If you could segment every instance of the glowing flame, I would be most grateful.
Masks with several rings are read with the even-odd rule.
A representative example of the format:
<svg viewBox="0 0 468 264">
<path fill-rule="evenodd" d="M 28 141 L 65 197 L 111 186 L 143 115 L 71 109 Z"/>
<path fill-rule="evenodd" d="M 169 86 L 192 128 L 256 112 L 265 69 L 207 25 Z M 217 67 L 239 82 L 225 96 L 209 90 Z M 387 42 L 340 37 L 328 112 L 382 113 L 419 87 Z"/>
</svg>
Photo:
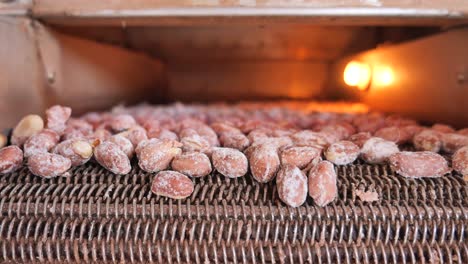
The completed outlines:
<svg viewBox="0 0 468 264">
<path fill-rule="evenodd" d="M 376 68 L 374 72 L 374 78 L 373 82 L 377 85 L 382 86 L 387 86 L 393 83 L 394 81 L 394 75 L 393 71 L 390 67 L 386 66 L 385 66 L 376 67 Z"/>
<path fill-rule="evenodd" d="M 343 78 L 344 76 L 344 81 L 347 85 L 351 86 L 356 87 L 360 90 L 366 90 L 369 86 L 369 85 L 371 78 L 371 69 L 369 65 L 367 64 L 355 61 L 352 61 L 347 64 L 345 68 Z"/>
</svg>

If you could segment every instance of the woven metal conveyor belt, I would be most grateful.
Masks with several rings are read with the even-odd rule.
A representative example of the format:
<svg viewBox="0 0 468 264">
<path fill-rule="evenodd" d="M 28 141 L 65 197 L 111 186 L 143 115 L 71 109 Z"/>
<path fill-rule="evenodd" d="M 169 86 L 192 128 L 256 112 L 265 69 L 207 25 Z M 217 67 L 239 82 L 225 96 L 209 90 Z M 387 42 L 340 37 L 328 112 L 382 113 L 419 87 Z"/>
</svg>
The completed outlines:
<svg viewBox="0 0 468 264">
<path fill-rule="evenodd" d="M 188 199 L 176 201 L 156 196 L 149 191 L 152 175 L 139 170 L 137 165 L 130 174 L 117 176 L 92 163 L 73 169 L 72 176 L 46 180 L 32 175 L 24 168 L 12 174 L 0 176 L 0 261 L 46 261 L 104 261 L 137 262 L 154 261 L 163 263 L 230 262 L 259 263 L 283 262 L 290 263 L 352 263 L 357 262 L 368 263 L 468 263 L 468 245 L 465 240 L 468 221 L 468 186 L 459 175 L 450 175 L 442 178 L 409 180 L 394 174 L 389 167 L 363 164 L 358 161 L 354 165 L 337 166 L 339 197 L 333 204 L 323 208 L 317 207 L 310 198 L 300 208 L 290 208 L 279 202 L 274 183 L 259 184 L 249 175 L 243 178 L 231 179 L 216 174 L 196 180 L 195 192 Z M 355 189 L 372 189 L 381 194 L 379 202 L 365 203 L 355 196 Z"/>
</svg>

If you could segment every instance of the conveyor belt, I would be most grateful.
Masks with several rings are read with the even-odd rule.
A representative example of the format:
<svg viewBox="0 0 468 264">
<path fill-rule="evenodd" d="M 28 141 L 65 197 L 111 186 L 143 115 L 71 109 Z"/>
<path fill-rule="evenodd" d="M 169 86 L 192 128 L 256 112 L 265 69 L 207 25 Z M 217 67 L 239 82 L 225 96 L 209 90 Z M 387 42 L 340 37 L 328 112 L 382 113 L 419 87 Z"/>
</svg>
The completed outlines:
<svg viewBox="0 0 468 264">
<path fill-rule="evenodd" d="M 117 176 L 92 163 L 72 169 L 70 178 L 60 177 L 48 180 L 31 175 L 26 168 L 11 174 L 0 176 L 0 209 L 2 213 L 0 224 L 0 261 L 24 262 L 41 261 L 93 261 L 181 263 L 213 263 L 220 262 L 269 263 L 274 262 L 297 263 L 378 263 L 468 263 L 468 245 L 466 241 L 468 221 L 468 186 L 459 175 L 454 174 L 436 179 L 406 179 L 393 173 L 387 165 L 368 165 L 358 161 L 351 165 L 337 167 L 339 196 L 335 202 L 324 208 L 316 207 L 310 197 L 300 208 L 290 208 L 279 201 L 274 183 L 260 184 L 249 175 L 243 178 L 229 179 L 216 173 L 204 178 L 196 179 L 195 192 L 186 200 L 173 200 L 156 196 L 150 192 L 151 174 L 142 171 L 135 166 L 130 174 Z M 378 202 L 364 202 L 355 196 L 355 189 L 375 190 L 381 195 Z"/>
</svg>

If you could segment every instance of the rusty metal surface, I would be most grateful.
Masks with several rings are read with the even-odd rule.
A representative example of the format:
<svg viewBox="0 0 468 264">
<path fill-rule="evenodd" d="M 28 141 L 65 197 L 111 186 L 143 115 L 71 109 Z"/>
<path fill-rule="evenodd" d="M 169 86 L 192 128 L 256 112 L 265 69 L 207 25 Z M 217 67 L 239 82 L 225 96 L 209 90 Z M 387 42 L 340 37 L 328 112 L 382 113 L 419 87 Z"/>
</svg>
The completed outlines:
<svg viewBox="0 0 468 264">
<path fill-rule="evenodd" d="M 156 196 L 150 192 L 151 174 L 139 170 L 136 165 L 129 175 L 114 175 L 93 163 L 73 169 L 71 177 L 46 180 L 30 174 L 26 168 L 12 174 L 0 176 L 0 261 L 75 261 L 99 261 L 181 263 L 216 262 L 267 263 L 275 262 L 296 263 L 373 263 L 377 262 L 388 263 L 466 263 L 468 259 L 468 246 L 465 239 L 468 219 L 468 186 L 459 175 L 454 174 L 442 178 L 409 180 L 394 174 L 388 166 L 367 165 L 358 161 L 352 165 L 337 167 L 339 196 L 335 202 L 324 208 L 317 207 L 310 198 L 300 208 L 289 208 L 279 201 L 274 183 L 260 184 L 249 175 L 243 178 L 229 179 L 215 173 L 205 178 L 197 179 L 193 195 L 184 200 L 173 200 Z M 380 195 L 380 201 L 369 203 L 360 201 L 354 194 L 359 189 L 375 189 Z"/>
</svg>

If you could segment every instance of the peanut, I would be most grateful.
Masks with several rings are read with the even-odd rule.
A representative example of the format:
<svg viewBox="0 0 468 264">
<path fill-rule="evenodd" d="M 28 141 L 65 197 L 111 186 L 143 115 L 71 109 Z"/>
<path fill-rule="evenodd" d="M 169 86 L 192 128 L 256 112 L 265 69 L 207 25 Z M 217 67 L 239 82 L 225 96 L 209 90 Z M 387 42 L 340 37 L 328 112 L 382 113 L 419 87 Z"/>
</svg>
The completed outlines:
<svg viewBox="0 0 468 264">
<path fill-rule="evenodd" d="M 237 149 L 241 151 L 248 147 L 250 143 L 249 139 L 242 133 L 240 132 L 223 132 L 222 134 L 221 132 L 219 139 L 222 146 L 224 147 Z"/>
<path fill-rule="evenodd" d="M 146 131 L 143 127 L 139 126 L 134 126 L 132 127 L 126 131 L 120 133 L 120 135 L 121 135 L 127 138 L 132 143 L 134 147 L 138 146 L 139 143 L 144 140 L 148 139 L 146 132 Z"/>
<path fill-rule="evenodd" d="M 379 129 L 385 125 L 385 120 L 383 116 L 378 113 L 370 113 L 372 114 L 368 114 L 357 116 L 353 119 L 353 124 L 357 129 L 358 132 L 367 132 L 374 133 Z"/>
<path fill-rule="evenodd" d="M 0 148 L 3 148 L 5 145 L 6 147 L 6 145 L 8 141 L 7 136 L 3 135 L 5 134 L 0 133 Z"/>
<path fill-rule="evenodd" d="M 261 144 L 253 148 L 249 156 L 250 168 L 253 178 L 260 182 L 268 182 L 272 180 L 275 176 L 280 166 L 280 160 L 277 151 L 276 147 L 265 144 Z"/>
<path fill-rule="evenodd" d="M 319 133 L 308 130 L 303 130 L 301 131 L 296 133 L 291 136 L 291 138 L 295 146 L 312 146 L 314 147 L 318 146 L 323 147 L 327 145 L 328 143 L 327 139 L 324 134 Z"/>
<path fill-rule="evenodd" d="M 93 154 L 93 149 L 92 145 L 88 142 L 84 140 L 76 139 L 70 139 L 61 142 L 53 149 L 53 153 L 55 153 L 70 159 L 72 166 L 78 166 L 84 164 L 89 161 Z"/>
<path fill-rule="evenodd" d="M 148 131 L 148 133 L 147 134 L 149 139 L 154 138 L 160 139 L 162 140 L 166 139 L 167 140 L 171 140 L 178 141 L 179 139 L 178 135 L 175 133 L 167 129 L 160 129 L 156 130 Z"/>
<path fill-rule="evenodd" d="M 149 172 L 156 172 L 167 169 L 174 157 L 182 153 L 181 148 L 182 144 L 176 141 L 169 140 L 149 139 L 150 140 L 145 140 L 140 143 L 135 150 L 139 161 L 139 165 L 142 170 Z"/>
<path fill-rule="evenodd" d="M 93 126 L 87 122 L 83 120 L 74 118 L 70 118 L 67 123 L 67 125 L 63 133 L 62 137 L 65 141 L 67 139 L 78 138 L 88 138 L 92 136 L 93 132 Z"/>
<path fill-rule="evenodd" d="M 361 155 L 362 159 L 371 164 L 376 164 L 385 162 L 388 158 L 390 156 L 400 151 L 397 146 L 394 142 L 388 141 L 377 137 L 373 137 L 366 141 L 361 150 Z"/>
<path fill-rule="evenodd" d="M 413 144 L 417 150 L 428 151 L 435 152 L 436 153 L 440 151 L 442 144 L 442 142 L 440 138 L 441 137 L 441 133 L 434 130 L 427 129 L 429 130 L 424 130 L 414 136 L 413 140 Z"/>
<path fill-rule="evenodd" d="M 280 199 L 286 204 L 292 207 L 297 207 L 302 205 L 305 201 L 307 197 L 307 178 L 300 169 L 295 166 L 288 164 L 282 166 L 278 172 L 276 181 L 278 194 Z"/>
<path fill-rule="evenodd" d="M 437 124 L 439 123 L 435 124 L 432 127 L 433 130 L 443 133 L 455 133 L 455 129 L 448 125 L 442 124 Z"/>
<path fill-rule="evenodd" d="M 464 176 L 468 176 L 468 145 L 457 150 L 454 154 L 452 158 L 452 165 L 453 169 Z"/>
<path fill-rule="evenodd" d="M 442 147 L 443 150 L 448 153 L 453 153 L 460 148 L 468 145 L 468 136 L 466 136 L 454 133 L 446 133 L 441 135 Z"/>
<path fill-rule="evenodd" d="M 30 136 L 40 131 L 44 128 L 44 122 L 42 118 L 40 116 L 36 115 L 28 115 L 24 117 L 23 117 L 13 130 L 11 138 L 11 143 L 14 145 L 22 146 Z"/>
<path fill-rule="evenodd" d="M 131 141 L 125 137 L 119 134 L 117 134 L 112 136 L 107 140 L 117 145 L 127 156 L 130 160 L 133 157 L 134 153 L 134 147 Z"/>
<path fill-rule="evenodd" d="M 60 176 L 66 173 L 70 169 L 71 165 L 71 161 L 67 158 L 57 154 L 47 153 L 38 153 L 29 157 L 28 162 L 28 167 L 32 174 L 45 178 L 50 178 Z"/>
<path fill-rule="evenodd" d="M 331 145 L 325 150 L 324 154 L 327 160 L 337 165 L 345 165 L 354 162 L 360 154 L 360 150 L 358 146 L 353 143 L 349 141 L 340 141 Z"/>
<path fill-rule="evenodd" d="M 464 135 L 464 136 L 468 136 L 468 128 L 463 128 L 465 129 L 461 129 L 457 131 L 457 134 Z"/>
<path fill-rule="evenodd" d="M 5 174 L 13 172 L 22 166 L 23 160 L 23 153 L 19 147 L 15 146 L 8 146 L 0 149 L 0 174 Z"/>
<path fill-rule="evenodd" d="M 66 127 L 66 123 L 70 117 L 72 112 L 71 108 L 58 105 L 56 105 L 51 107 L 46 110 L 46 118 L 47 122 L 46 127 L 56 132 L 57 134 L 62 135 Z"/>
<path fill-rule="evenodd" d="M 441 155 L 431 152 L 427 151 L 419 152 L 410 152 L 406 151 L 393 154 L 389 158 L 389 163 L 392 169 L 399 174 L 405 177 L 411 178 L 432 177 L 440 177 L 447 173 L 451 171 L 448 166 L 447 162 Z"/>
<path fill-rule="evenodd" d="M 112 133 L 111 132 L 107 130 L 102 128 L 99 128 L 95 130 L 92 135 L 89 136 L 88 139 L 95 140 L 97 139 L 103 142 L 104 141 L 108 140 L 112 135 Z"/>
<path fill-rule="evenodd" d="M 236 149 L 226 148 L 215 148 L 212 154 L 213 165 L 216 170 L 223 175 L 230 178 L 234 178 L 243 176 L 247 173 L 248 169 L 248 161 L 243 153 Z"/>
<path fill-rule="evenodd" d="M 171 165 L 172 169 L 179 172 L 187 175 L 191 177 L 202 177 L 207 175 L 211 173 L 212 169 L 210 160 L 206 154 L 198 152 L 192 152 L 188 153 L 184 153 L 175 157 L 172 161 Z"/>
<path fill-rule="evenodd" d="M 322 151 L 318 148 L 312 147 L 291 147 L 281 151 L 280 156 L 281 164 L 284 165 L 288 164 L 293 165 L 301 169 L 305 168 L 313 159 L 320 156 Z"/>
<path fill-rule="evenodd" d="M 337 178 L 336 173 L 334 169 L 333 164 L 327 161 L 322 161 L 317 164 L 318 165 L 309 171 L 308 180 L 308 184 L 309 194 L 314 200 L 317 205 L 322 207 L 330 203 L 336 198 L 337 194 Z"/>
<path fill-rule="evenodd" d="M 209 142 L 204 138 L 198 135 L 199 134 L 195 134 L 189 136 L 181 137 L 181 142 L 183 146 L 184 147 L 182 147 L 185 152 L 193 152 L 193 151 L 206 153 L 210 153 L 211 151 L 211 146 Z"/>
<path fill-rule="evenodd" d="M 193 193 L 194 189 L 194 183 L 186 176 L 178 172 L 172 171 L 161 171 L 157 173 L 152 182 L 151 190 L 154 194 L 175 199 L 183 199 L 189 197 Z"/>
<path fill-rule="evenodd" d="M 400 128 L 396 126 L 391 126 L 389 127 L 385 127 L 381 128 L 375 132 L 374 136 L 377 137 L 384 139 L 388 141 L 391 141 L 396 143 L 399 142 L 401 136 L 400 133 Z"/>
<path fill-rule="evenodd" d="M 190 123 L 185 124 L 183 121 L 181 134 L 183 134 L 183 130 L 188 129 L 194 130 L 197 134 L 208 142 L 209 142 L 210 146 L 215 147 L 220 145 L 216 132 L 210 127 L 200 122 Z M 179 135 L 180 139 L 181 138 L 185 136 Z"/>
<path fill-rule="evenodd" d="M 115 144 L 107 141 L 102 143 L 95 147 L 94 151 L 94 155 L 97 162 L 102 166 L 108 170 L 115 174 L 128 174 L 131 170 L 131 166 L 130 161 L 127 155 Z"/>
<path fill-rule="evenodd" d="M 360 148 L 362 148 L 365 142 L 373 136 L 368 132 L 359 132 L 349 137 L 348 140 L 352 142 L 358 146 Z"/>
<path fill-rule="evenodd" d="M 59 142 L 60 136 L 53 130 L 45 129 L 33 135 L 25 142 L 23 147 L 24 151 L 24 156 L 27 158 L 35 154 L 46 152 L 48 152 Z"/>
<path fill-rule="evenodd" d="M 121 132 L 126 130 L 129 129 L 137 124 L 135 120 L 131 115 L 125 114 L 119 114 L 111 117 L 109 125 L 114 132 Z"/>
</svg>

